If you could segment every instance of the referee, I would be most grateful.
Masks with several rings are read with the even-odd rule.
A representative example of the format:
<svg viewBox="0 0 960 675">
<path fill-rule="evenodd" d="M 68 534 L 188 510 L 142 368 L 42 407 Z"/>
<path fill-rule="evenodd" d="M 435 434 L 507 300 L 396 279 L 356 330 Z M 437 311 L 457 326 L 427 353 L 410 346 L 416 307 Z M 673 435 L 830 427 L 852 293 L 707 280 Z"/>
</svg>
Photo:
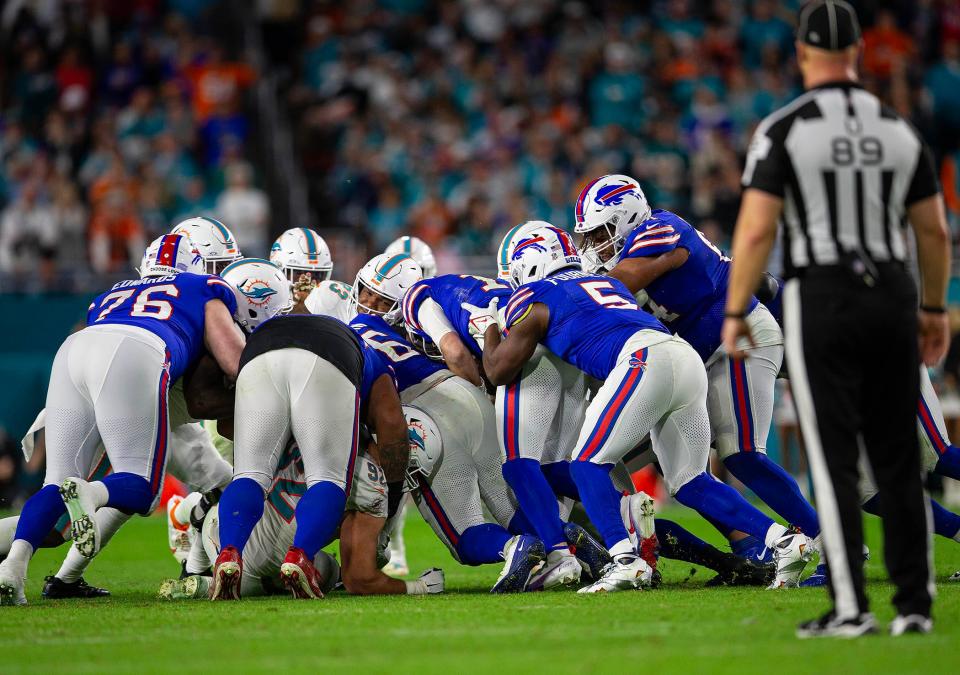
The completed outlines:
<svg viewBox="0 0 960 675">
<path fill-rule="evenodd" d="M 850 5 L 840 0 L 816 0 L 801 8 L 796 48 L 806 93 L 762 121 L 749 148 L 743 179 L 744 194 L 733 243 L 733 260 L 723 332 L 725 348 L 736 357 L 743 357 L 737 341 L 751 336 L 743 315 L 774 243 L 778 218 L 784 222 L 784 309 L 786 357 L 817 498 L 834 608 L 821 618 L 799 625 L 798 637 L 833 636 L 855 637 L 878 630 L 865 594 L 862 560 L 863 532 L 857 483 L 859 447 L 865 448 L 879 488 L 885 540 L 885 561 L 896 590 L 893 600 L 898 615 L 890 627 L 891 634 L 931 631 L 932 580 L 929 559 L 929 531 L 916 428 L 920 360 L 931 366 L 944 355 L 948 335 L 944 304 L 950 258 L 944 208 L 930 154 L 911 125 L 857 84 L 857 64 L 862 45 L 857 17 Z M 906 267 L 905 220 L 915 232 L 922 282 L 921 301 Z"/>
</svg>

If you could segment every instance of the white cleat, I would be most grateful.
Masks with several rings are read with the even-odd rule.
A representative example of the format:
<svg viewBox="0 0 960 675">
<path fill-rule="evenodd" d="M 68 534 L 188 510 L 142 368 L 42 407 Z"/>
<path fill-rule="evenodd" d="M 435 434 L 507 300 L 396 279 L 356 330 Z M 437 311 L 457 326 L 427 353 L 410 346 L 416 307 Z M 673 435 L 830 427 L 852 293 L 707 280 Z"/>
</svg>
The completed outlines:
<svg viewBox="0 0 960 675">
<path fill-rule="evenodd" d="M 173 601 L 178 600 L 206 598 L 209 596 L 209 590 L 212 583 L 212 577 L 196 575 L 192 575 L 181 579 L 168 579 L 161 583 L 158 595 L 160 599 Z"/>
<path fill-rule="evenodd" d="M 11 606 L 26 605 L 27 602 L 24 591 L 25 580 L 21 577 L 15 574 L 11 574 L 5 569 L 3 564 L 0 564 L 0 606 Z"/>
<path fill-rule="evenodd" d="M 182 564 L 186 561 L 193 543 L 194 536 L 188 518 L 182 522 L 176 517 L 185 510 L 189 515 L 189 511 L 183 503 L 186 499 L 178 495 L 174 495 L 168 500 L 166 508 L 168 535 L 168 542 L 172 553 L 177 562 Z"/>
<path fill-rule="evenodd" d="M 641 541 L 655 535 L 655 507 L 654 500 L 648 495 L 642 491 L 629 495 L 624 495 L 620 501 L 620 510 L 622 519 L 629 536 L 631 542 L 638 551 Z"/>
<path fill-rule="evenodd" d="M 410 572 L 408 564 L 405 558 L 397 555 L 396 553 L 392 552 L 389 562 L 383 566 L 382 571 L 389 576 L 394 577 L 401 577 L 409 575 Z"/>
<path fill-rule="evenodd" d="M 910 615 L 897 615 L 891 623 L 889 629 L 890 635 L 896 637 L 911 633 L 923 634 L 927 634 L 931 632 L 933 628 L 933 622 L 931 618 L 925 615 L 914 614 Z"/>
<path fill-rule="evenodd" d="M 88 482 L 78 478 L 67 478 L 60 486 L 59 491 L 67 509 L 70 518 L 73 544 L 79 553 L 86 558 L 92 558 L 99 552 L 100 544 L 100 537 L 99 526 L 94 516 L 97 509 L 92 498 L 90 486 Z"/>
<path fill-rule="evenodd" d="M 773 549 L 774 561 L 776 565 L 776 571 L 775 578 L 767 589 L 798 588 L 800 577 L 806 565 L 810 560 L 814 550 L 810 539 L 801 533 L 788 531 L 775 542 Z"/>
<path fill-rule="evenodd" d="M 553 551 L 548 554 L 546 562 L 530 579 L 527 587 L 528 591 L 546 590 L 555 587 L 575 584 L 579 582 L 582 571 L 582 567 L 575 556 L 565 551 Z"/>
<path fill-rule="evenodd" d="M 640 556 L 622 556 L 620 561 L 614 561 L 605 568 L 603 574 L 599 580 L 578 590 L 578 593 L 601 593 L 640 589 L 651 586 L 653 570 Z"/>
</svg>

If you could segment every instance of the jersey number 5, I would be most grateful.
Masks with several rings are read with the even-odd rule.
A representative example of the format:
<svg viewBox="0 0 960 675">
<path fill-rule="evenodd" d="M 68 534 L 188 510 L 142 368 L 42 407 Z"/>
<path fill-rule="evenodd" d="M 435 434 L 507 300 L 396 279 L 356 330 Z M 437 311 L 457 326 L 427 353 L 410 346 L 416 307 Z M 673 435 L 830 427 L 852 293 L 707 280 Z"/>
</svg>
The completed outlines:
<svg viewBox="0 0 960 675">
<path fill-rule="evenodd" d="M 617 294 L 612 284 L 608 281 L 587 281 L 579 284 L 591 298 L 598 304 L 602 306 L 615 309 L 634 310 L 640 309 L 637 304 L 628 300 Z M 612 292 L 614 294 L 605 294 L 604 291 Z"/>
<path fill-rule="evenodd" d="M 173 310 L 172 304 L 164 300 L 150 299 L 153 295 L 160 294 L 175 298 L 179 296 L 179 290 L 174 284 L 165 284 L 142 290 L 137 297 L 130 311 L 130 316 L 145 318 L 151 318 L 166 321 L 171 317 Z M 103 309 L 95 321 L 100 321 L 135 294 L 136 289 L 128 289 L 108 294 L 103 299 L 101 305 Z"/>
</svg>

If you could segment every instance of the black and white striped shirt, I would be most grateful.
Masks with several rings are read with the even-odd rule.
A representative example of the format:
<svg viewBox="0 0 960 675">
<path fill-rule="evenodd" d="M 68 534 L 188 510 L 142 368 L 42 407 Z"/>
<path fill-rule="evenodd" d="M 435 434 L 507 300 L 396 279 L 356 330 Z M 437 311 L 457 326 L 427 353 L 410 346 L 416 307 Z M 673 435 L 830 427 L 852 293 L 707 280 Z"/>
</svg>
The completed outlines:
<svg viewBox="0 0 960 675">
<path fill-rule="evenodd" d="M 744 188 L 755 188 L 783 198 L 784 266 L 787 277 L 796 276 L 802 268 L 840 264 L 848 252 L 860 253 L 876 263 L 905 260 L 907 252 L 904 235 L 906 209 L 914 203 L 939 192 L 932 156 L 912 126 L 874 96 L 853 82 L 840 82 L 811 89 L 761 122 L 751 143 L 742 180 Z"/>
</svg>

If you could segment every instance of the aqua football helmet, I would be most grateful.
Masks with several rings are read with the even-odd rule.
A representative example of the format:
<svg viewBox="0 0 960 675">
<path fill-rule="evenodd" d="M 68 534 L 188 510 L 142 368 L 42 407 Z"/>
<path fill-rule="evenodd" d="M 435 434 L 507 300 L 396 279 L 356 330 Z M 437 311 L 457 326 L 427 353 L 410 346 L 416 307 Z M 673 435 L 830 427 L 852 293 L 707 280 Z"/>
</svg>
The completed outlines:
<svg viewBox="0 0 960 675">
<path fill-rule="evenodd" d="M 409 255 L 401 253 L 392 255 L 384 253 L 377 256 L 366 263 L 358 273 L 351 291 L 351 301 L 358 312 L 381 315 L 388 323 L 397 324 L 402 321 L 401 308 L 401 301 L 405 293 L 423 277 L 421 268 Z M 362 288 L 390 301 L 390 307 L 385 310 L 376 308 L 360 303 L 360 295 Z"/>
<path fill-rule="evenodd" d="M 279 266 L 292 285 L 304 274 L 309 274 L 315 284 L 330 279 L 333 265 L 329 248 L 323 238 L 313 230 L 308 228 L 291 228 L 282 233 L 271 246 L 270 261 Z"/>
</svg>

